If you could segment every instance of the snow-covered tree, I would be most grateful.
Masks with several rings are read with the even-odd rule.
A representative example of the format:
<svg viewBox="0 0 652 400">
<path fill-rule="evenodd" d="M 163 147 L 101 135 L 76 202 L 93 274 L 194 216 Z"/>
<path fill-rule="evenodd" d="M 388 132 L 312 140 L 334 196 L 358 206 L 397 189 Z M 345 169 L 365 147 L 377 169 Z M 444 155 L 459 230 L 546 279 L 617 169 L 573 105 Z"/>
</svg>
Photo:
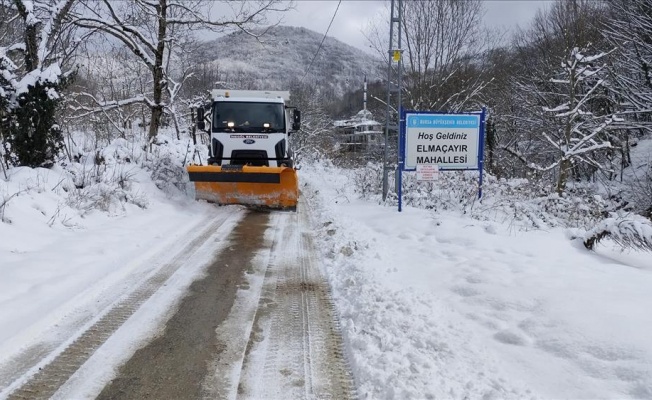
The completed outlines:
<svg viewBox="0 0 652 400">
<path fill-rule="evenodd" d="M 318 159 L 322 157 L 330 158 L 334 155 L 331 152 L 335 143 L 332 120 L 327 114 L 324 109 L 324 97 L 319 93 L 319 89 L 315 84 L 303 82 L 296 80 L 290 86 L 290 92 L 291 94 L 290 103 L 301 111 L 302 119 L 301 130 L 292 134 L 291 139 L 292 148 L 295 155 L 295 160 L 299 163 L 305 160 L 311 160 Z"/>
<path fill-rule="evenodd" d="M 652 0 L 614 0 L 609 3 L 610 17 L 606 24 L 605 37 L 616 50 L 613 58 L 611 79 L 612 83 L 611 88 L 619 104 L 623 121 L 622 127 L 614 142 L 620 152 L 620 178 L 622 179 L 625 168 L 631 165 L 630 145 L 639 138 L 652 132 Z M 643 189 L 652 186 L 652 181 L 647 181 L 644 175 L 640 180 L 638 186 Z M 648 198 L 649 191 L 643 190 L 634 197 Z M 644 208 L 652 208 L 652 200 L 648 200 L 646 205 L 640 204 Z"/>
<path fill-rule="evenodd" d="M 605 36 L 613 46 L 619 48 L 618 57 L 615 62 L 617 68 L 614 75 L 614 85 L 622 99 L 628 103 L 631 112 L 652 113 L 652 0 L 614 0 L 609 3 L 611 17 L 606 25 Z"/>
<path fill-rule="evenodd" d="M 99 109 L 138 103 L 146 105 L 150 111 L 148 136 L 151 143 L 155 141 L 164 113 L 176 114 L 174 102 L 188 74 L 190 68 L 181 61 L 185 53 L 183 44 L 197 40 L 192 32 L 202 29 L 220 32 L 231 29 L 239 29 L 247 31 L 250 27 L 265 23 L 268 12 L 288 10 L 289 5 L 279 0 L 233 1 L 216 2 L 200 0 L 156 0 L 152 1 L 140 0 L 80 0 L 84 6 L 83 14 L 75 22 L 77 26 L 82 27 L 117 40 L 134 54 L 136 59 L 147 68 L 150 85 L 148 91 L 129 98 L 114 99 L 109 102 L 96 99 L 90 94 Z"/>
<path fill-rule="evenodd" d="M 613 116 L 619 111 L 609 82 L 611 48 L 605 49 L 600 29 L 605 16 L 602 4 L 584 0 L 557 1 L 551 8 L 539 12 L 530 28 L 517 36 L 511 53 L 514 61 L 510 63 L 498 63 L 511 67 L 510 77 L 500 80 L 505 85 L 499 89 L 497 116 L 497 129 L 501 131 L 499 147 L 523 162 L 523 166 L 535 176 L 554 178 L 556 191 L 563 192 L 571 176 L 578 180 L 596 177 L 596 172 L 602 170 L 609 172 L 613 169 L 610 162 L 615 129 L 623 119 Z"/>
<path fill-rule="evenodd" d="M 554 85 L 559 86 L 561 90 L 551 94 L 558 99 L 559 104 L 553 107 L 543 107 L 545 111 L 557 122 L 549 125 L 553 129 L 547 132 L 544 130 L 541 134 L 552 147 L 558 155 L 553 163 L 543 167 L 547 169 L 558 168 L 557 190 L 560 194 L 564 191 L 573 167 L 580 163 L 584 163 L 596 169 L 602 168 L 602 164 L 595 154 L 612 147 L 610 142 L 605 138 L 605 131 L 614 120 L 612 115 L 596 114 L 591 109 L 591 103 L 598 102 L 601 95 L 600 91 L 605 85 L 606 64 L 600 62 L 605 56 L 605 52 L 590 57 L 584 54 L 585 49 L 574 48 L 563 62 L 561 71 L 550 80 Z M 539 167 L 532 165 L 535 169 Z"/>
<path fill-rule="evenodd" d="M 621 119 L 608 112 L 610 108 L 603 105 L 610 100 L 605 97 L 607 69 L 604 59 L 608 54 L 602 53 L 590 56 L 584 54 L 587 49 L 574 48 L 562 62 L 560 69 L 547 79 L 536 82 L 517 82 L 514 87 L 522 101 L 522 113 L 529 107 L 539 108 L 539 112 L 531 112 L 521 117 L 528 129 L 536 128 L 527 140 L 522 136 L 505 149 L 522 160 L 530 169 L 543 173 L 554 170 L 557 176 L 556 189 L 559 194 L 563 192 L 572 173 L 579 178 L 582 164 L 585 168 L 585 177 L 589 177 L 593 172 L 610 167 L 604 163 L 604 153 L 613 147 L 607 134 L 611 125 Z"/>
<path fill-rule="evenodd" d="M 143 122 L 149 119 L 149 108 L 141 102 L 124 103 L 120 100 L 133 98 L 148 92 L 151 84 L 148 78 L 149 70 L 133 56 L 132 52 L 113 43 L 95 38 L 92 43 L 84 46 L 76 59 L 78 66 L 78 72 L 75 84 L 70 90 L 71 94 L 67 103 L 67 109 L 75 126 L 94 133 L 97 144 L 108 143 L 116 137 L 128 139 L 141 134 L 146 127 Z M 96 107 L 99 102 L 104 107 Z"/>
<path fill-rule="evenodd" d="M 72 29 L 70 22 L 70 15 L 76 0 L 40 0 L 36 1 L 20 0 L 1 0 L 0 5 L 3 15 L 9 18 L 3 22 L 4 31 L 0 33 L 0 105 L 3 116 L 2 137 L 8 151 L 5 157 L 9 157 L 13 163 L 31 166 L 46 166 L 53 162 L 62 144 L 62 136 L 55 117 L 62 89 L 70 79 L 70 75 L 63 70 L 65 62 L 75 45 L 71 39 Z"/>
<path fill-rule="evenodd" d="M 483 30 L 481 20 L 483 13 L 482 0 L 426 0 L 424 1 L 402 1 L 401 17 L 404 76 L 405 106 L 413 109 L 430 110 L 460 110 L 477 106 L 478 99 L 490 78 L 486 75 L 487 67 L 482 56 L 495 36 Z M 381 22 L 371 24 L 366 34 L 371 46 L 387 61 L 387 39 L 389 35 L 386 29 L 381 28 Z M 383 16 L 382 22 L 387 20 L 388 16 Z"/>
</svg>

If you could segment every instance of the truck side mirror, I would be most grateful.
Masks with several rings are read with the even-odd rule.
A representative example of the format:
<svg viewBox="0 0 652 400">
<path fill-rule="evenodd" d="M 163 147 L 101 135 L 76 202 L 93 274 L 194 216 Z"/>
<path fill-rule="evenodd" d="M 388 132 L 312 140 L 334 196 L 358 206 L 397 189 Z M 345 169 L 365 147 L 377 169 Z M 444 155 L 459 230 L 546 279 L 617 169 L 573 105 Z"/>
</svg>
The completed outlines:
<svg viewBox="0 0 652 400">
<path fill-rule="evenodd" d="M 206 129 L 204 117 L 204 111 L 203 107 L 199 107 L 196 109 L 197 119 L 197 128 L 203 131 L 204 130 Z"/>
<path fill-rule="evenodd" d="M 294 109 L 293 116 L 292 130 L 297 131 L 301 129 L 301 114 L 300 110 L 296 109 Z"/>
</svg>

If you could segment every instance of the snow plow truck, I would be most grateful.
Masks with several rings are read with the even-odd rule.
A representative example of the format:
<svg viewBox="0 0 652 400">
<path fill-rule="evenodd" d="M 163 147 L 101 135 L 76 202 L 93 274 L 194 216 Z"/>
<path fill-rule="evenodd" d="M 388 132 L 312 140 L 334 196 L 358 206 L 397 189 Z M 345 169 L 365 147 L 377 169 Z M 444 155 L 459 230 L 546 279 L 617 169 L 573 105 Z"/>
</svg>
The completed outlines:
<svg viewBox="0 0 652 400">
<path fill-rule="evenodd" d="M 256 208 L 279 210 L 296 210 L 298 198 L 298 179 L 289 143 L 290 134 L 300 129 L 300 110 L 286 105 L 289 100 L 289 91 L 212 90 L 212 103 L 196 109 L 197 128 L 210 134 L 208 165 L 191 165 L 187 167 L 190 181 L 194 182 L 196 199 L 216 203 L 221 205 L 238 204 Z"/>
</svg>

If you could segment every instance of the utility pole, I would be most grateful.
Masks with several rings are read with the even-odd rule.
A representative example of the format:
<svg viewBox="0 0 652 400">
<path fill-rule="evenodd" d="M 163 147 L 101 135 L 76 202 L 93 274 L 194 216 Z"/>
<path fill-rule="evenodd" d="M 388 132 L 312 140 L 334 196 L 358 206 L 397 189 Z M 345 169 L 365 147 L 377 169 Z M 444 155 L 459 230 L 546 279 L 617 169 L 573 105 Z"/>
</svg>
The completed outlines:
<svg viewBox="0 0 652 400">
<path fill-rule="evenodd" d="M 365 73 L 364 77 L 363 96 L 363 110 L 366 111 L 367 109 L 367 78 Z"/>
<path fill-rule="evenodd" d="M 402 15 L 402 0 L 391 0 L 391 9 L 388 56 L 387 87 L 387 95 L 384 146 L 383 169 L 383 200 L 386 200 L 388 192 L 388 177 L 389 171 L 393 168 L 388 164 L 389 154 L 389 130 L 392 129 L 398 132 L 400 121 L 400 117 L 402 86 L 402 61 L 401 38 L 402 31 L 401 27 Z M 395 125 L 392 121 L 392 92 L 397 94 L 396 108 L 394 109 L 398 117 Z M 400 135 L 398 135 L 397 152 L 397 165 L 399 164 L 400 158 Z M 397 35 L 396 47 L 394 45 L 394 34 L 396 31 Z M 397 61 L 397 68 L 393 69 L 392 64 Z M 395 83 L 391 84 L 394 79 Z"/>
</svg>

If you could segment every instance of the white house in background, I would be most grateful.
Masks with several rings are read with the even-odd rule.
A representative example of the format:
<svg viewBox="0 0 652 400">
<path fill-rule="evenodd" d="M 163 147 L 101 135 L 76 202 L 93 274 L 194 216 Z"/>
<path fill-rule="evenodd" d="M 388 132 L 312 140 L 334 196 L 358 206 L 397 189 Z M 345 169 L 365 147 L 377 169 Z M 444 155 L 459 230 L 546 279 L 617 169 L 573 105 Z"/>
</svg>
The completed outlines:
<svg viewBox="0 0 652 400">
<path fill-rule="evenodd" d="M 382 124 L 374 120 L 371 112 L 367 110 L 367 82 L 366 75 L 364 80 L 363 103 L 363 109 L 349 119 L 335 121 L 334 124 L 340 146 L 345 150 L 354 152 L 370 150 L 384 145 Z"/>
<path fill-rule="evenodd" d="M 382 146 L 384 142 L 383 137 L 383 128 L 381 123 L 374 120 L 370 111 L 363 109 L 350 119 L 334 121 L 334 126 L 336 130 L 338 141 L 340 145 L 344 150 L 356 152 L 371 149 Z"/>
</svg>

